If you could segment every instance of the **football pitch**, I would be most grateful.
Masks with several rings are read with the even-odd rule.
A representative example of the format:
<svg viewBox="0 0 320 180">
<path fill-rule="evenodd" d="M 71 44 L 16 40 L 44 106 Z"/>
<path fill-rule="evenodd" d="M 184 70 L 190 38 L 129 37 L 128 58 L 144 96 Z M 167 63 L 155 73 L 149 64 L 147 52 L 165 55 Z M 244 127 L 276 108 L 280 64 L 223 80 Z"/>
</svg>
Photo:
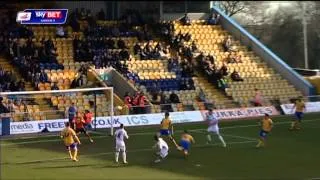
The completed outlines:
<svg viewBox="0 0 320 180">
<path fill-rule="evenodd" d="M 79 162 L 72 162 L 69 158 L 61 139 L 56 135 L 49 136 L 25 137 L 20 136 L 1 140 L 1 179 L 37 179 L 41 180 L 50 179 L 93 179 L 201 179 L 320 179 L 320 142 L 319 138 L 320 128 L 320 119 L 319 114 L 310 114 L 305 116 L 302 125 L 303 129 L 299 131 L 288 131 L 292 116 L 273 117 L 275 124 L 273 131 L 269 134 L 267 147 L 259 149 L 255 148 L 259 132 L 258 119 L 220 123 L 220 131 L 227 144 L 227 148 L 223 148 L 217 137 L 213 136 L 214 143 L 210 145 L 206 145 L 206 124 L 176 124 L 174 137 L 178 143 L 182 131 L 187 128 L 197 141 L 191 148 L 189 159 L 184 159 L 182 154 L 166 139 L 170 147 L 169 154 L 165 160 L 157 164 L 153 163 L 155 159 L 153 147 L 154 143 L 153 136 L 160 127 L 144 127 L 126 128 L 130 137 L 126 144 L 128 165 L 114 164 L 114 141 L 112 137 L 106 135 L 108 130 L 99 130 L 93 134 L 94 143 L 90 143 L 84 135 L 79 135 L 82 143 L 79 147 Z"/>
</svg>

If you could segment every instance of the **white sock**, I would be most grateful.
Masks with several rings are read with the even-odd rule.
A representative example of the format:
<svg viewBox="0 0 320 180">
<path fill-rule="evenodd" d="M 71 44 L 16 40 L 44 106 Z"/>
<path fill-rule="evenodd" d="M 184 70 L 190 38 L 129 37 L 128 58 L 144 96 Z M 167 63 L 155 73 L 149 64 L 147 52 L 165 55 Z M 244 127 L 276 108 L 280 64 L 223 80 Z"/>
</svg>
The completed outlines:
<svg viewBox="0 0 320 180">
<path fill-rule="evenodd" d="M 226 144 L 222 136 L 220 135 L 218 135 L 218 137 L 222 143 L 225 148 Z"/>
<path fill-rule="evenodd" d="M 210 143 L 212 140 L 211 135 L 209 133 L 207 136 L 207 139 Z"/>
<path fill-rule="evenodd" d="M 116 152 L 115 155 L 115 161 L 118 162 L 119 154 L 119 152 Z"/>
<path fill-rule="evenodd" d="M 127 162 L 126 159 L 126 152 L 122 152 L 122 154 L 123 162 Z"/>
</svg>

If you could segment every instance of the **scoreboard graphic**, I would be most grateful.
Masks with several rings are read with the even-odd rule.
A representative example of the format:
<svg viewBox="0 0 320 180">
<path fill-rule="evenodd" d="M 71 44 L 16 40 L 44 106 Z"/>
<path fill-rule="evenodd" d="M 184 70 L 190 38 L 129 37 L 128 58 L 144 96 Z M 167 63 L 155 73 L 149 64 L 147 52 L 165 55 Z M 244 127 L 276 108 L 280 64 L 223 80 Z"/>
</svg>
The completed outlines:
<svg viewBox="0 0 320 180">
<path fill-rule="evenodd" d="M 22 24 L 65 24 L 67 18 L 68 10 L 69 9 L 26 9 L 23 11 L 21 11 L 17 13 L 17 16 L 16 21 Z"/>
</svg>

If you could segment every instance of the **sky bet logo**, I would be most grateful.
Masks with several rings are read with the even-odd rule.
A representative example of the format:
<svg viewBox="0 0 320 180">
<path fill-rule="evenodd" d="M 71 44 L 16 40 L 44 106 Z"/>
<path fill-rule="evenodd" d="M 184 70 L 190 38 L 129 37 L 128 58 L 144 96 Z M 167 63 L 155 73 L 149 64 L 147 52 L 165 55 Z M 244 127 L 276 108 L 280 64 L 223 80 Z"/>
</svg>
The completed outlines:
<svg viewBox="0 0 320 180">
<path fill-rule="evenodd" d="M 61 11 L 35 11 L 36 17 L 45 18 L 49 18 L 58 19 L 62 18 L 62 16 Z"/>
<path fill-rule="evenodd" d="M 68 10 L 66 9 L 27 9 L 22 12 L 18 12 L 17 17 L 17 22 L 19 22 L 22 24 L 65 24 L 67 17 Z"/>
</svg>

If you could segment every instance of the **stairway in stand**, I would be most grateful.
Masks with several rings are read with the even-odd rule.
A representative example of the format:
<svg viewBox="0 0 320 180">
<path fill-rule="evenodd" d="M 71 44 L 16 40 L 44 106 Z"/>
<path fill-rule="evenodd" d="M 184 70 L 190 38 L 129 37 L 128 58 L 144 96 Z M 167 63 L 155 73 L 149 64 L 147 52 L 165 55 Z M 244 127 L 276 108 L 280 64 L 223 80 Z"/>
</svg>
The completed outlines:
<svg viewBox="0 0 320 180">
<path fill-rule="evenodd" d="M 45 99 L 43 94 L 39 94 L 41 95 L 35 96 L 35 103 L 37 103 L 39 105 L 40 111 L 44 113 L 46 117 L 46 119 L 59 119 L 64 118 L 64 116 L 62 112 L 57 113 L 55 108 L 51 106 L 49 102 Z M 21 75 L 18 69 L 10 63 L 10 60 L 9 60 L 4 57 L 0 57 L 0 66 L 6 71 L 12 71 L 15 76 L 16 76 L 18 81 L 22 79 L 25 81 L 25 86 L 26 91 L 36 91 L 36 90 L 32 84 L 31 82 L 26 81 L 27 80 L 23 77 Z"/>
</svg>

